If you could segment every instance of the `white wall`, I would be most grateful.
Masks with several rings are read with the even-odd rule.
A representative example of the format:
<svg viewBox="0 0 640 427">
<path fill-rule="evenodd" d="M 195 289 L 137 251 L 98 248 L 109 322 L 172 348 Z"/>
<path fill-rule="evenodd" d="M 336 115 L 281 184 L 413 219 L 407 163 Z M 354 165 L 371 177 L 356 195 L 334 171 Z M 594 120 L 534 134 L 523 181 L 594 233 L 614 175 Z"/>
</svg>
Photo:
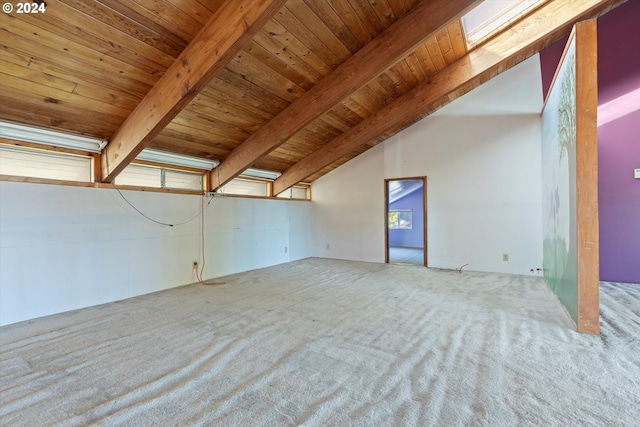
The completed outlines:
<svg viewBox="0 0 640 427">
<path fill-rule="evenodd" d="M 154 224 L 140 216 L 114 190 L 22 183 L 0 182 L 0 325 L 121 299 L 195 282 L 192 262 L 200 259 L 200 222 L 198 218 L 185 225 L 171 227 Z M 285 262 L 310 256 L 310 236 L 300 230 L 310 230 L 311 203 L 305 202 L 230 198 L 214 198 L 205 213 L 205 279 Z M 128 191 L 123 193 L 137 208 L 156 220 L 178 224 L 196 215 L 200 207 L 200 196 Z"/>
<path fill-rule="evenodd" d="M 313 184 L 314 210 L 314 253 L 319 256 L 384 263 L 384 178 L 427 176 L 429 267 L 458 268 L 466 263 L 469 270 L 527 274 L 542 264 L 540 111 L 542 104 L 542 94 L 539 61 L 535 56 L 482 86 L 318 180 Z M 502 261 L 502 253 L 509 253 L 509 262 Z"/>
<path fill-rule="evenodd" d="M 314 234 L 313 235 L 313 253 L 320 257 L 377 262 L 384 262 L 384 157 L 381 153 L 382 145 L 379 145 L 326 175 L 312 184 Z"/>
</svg>

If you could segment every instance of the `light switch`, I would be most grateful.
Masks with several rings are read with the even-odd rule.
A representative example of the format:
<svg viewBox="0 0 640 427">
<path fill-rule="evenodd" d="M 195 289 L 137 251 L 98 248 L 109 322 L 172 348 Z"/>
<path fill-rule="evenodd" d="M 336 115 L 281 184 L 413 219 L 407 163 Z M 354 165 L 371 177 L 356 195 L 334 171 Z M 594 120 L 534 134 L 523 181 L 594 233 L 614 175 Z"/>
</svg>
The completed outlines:
<svg viewBox="0 0 640 427">
<path fill-rule="evenodd" d="M 634 178 L 636 179 L 640 179 L 640 168 L 636 168 L 634 171 Z"/>
</svg>

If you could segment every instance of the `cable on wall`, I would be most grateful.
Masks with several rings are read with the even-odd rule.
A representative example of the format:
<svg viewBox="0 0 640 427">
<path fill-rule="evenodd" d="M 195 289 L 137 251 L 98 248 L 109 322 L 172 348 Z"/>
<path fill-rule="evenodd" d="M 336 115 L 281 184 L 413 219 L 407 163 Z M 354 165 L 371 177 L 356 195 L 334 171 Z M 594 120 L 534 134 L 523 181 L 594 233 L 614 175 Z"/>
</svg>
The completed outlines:
<svg viewBox="0 0 640 427">
<path fill-rule="evenodd" d="M 112 182 L 113 187 L 127 204 L 132 207 L 135 211 L 148 220 L 152 222 L 163 226 L 167 226 L 171 227 L 184 225 L 194 220 L 200 216 L 204 216 L 204 211 L 211 203 L 213 199 L 214 195 L 211 195 L 206 207 L 201 204 L 201 208 L 197 214 L 190 218 L 185 221 L 177 223 L 169 223 L 158 221 L 150 217 L 144 213 L 130 202 L 124 195 L 116 185 Z M 204 194 L 202 197 L 202 202 L 204 199 Z"/>
<path fill-rule="evenodd" d="M 156 220 L 148 216 L 141 211 L 136 207 L 127 199 L 116 185 L 112 183 L 113 187 L 117 191 L 124 201 L 143 217 L 152 222 L 161 225 L 166 226 L 173 227 L 174 225 L 170 223 L 166 223 L 159 221 Z"/>
<path fill-rule="evenodd" d="M 204 200 L 204 195 L 201 196 L 201 208 L 198 213 L 189 219 L 183 222 L 173 224 L 177 226 L 183 225 L 189 223 L 197 218 L 199 217 L 197 216 L 202 216 L 202 220 L 204 221 L 204 211 L 208 208 L 212 201 L 215 196 L 216 195 L 212 193 L 209 197 L 209 199 L 206 205 L 207 206 L 203 206 Z"/>
<path fill-rule="evenodd" d="M 203 281 L 203 274 L 205 266 L 205 217 L 204 212 L 206 208 L 204 205 L 204 194 L 201 198 L 201 225 L 200 230 L 202 262 L 199 271 L 196 267 L 196 278 L 200 284 L 209 286 L 212 285 L 223 285 L 227 282 L 213 281 Z M 212 195 L 206 207 L 208 207 L 213 197 Z"/>
<path fill-rule="evenodd" d="M 200 237 L 201 245 L 202 261 L 200 265 L 200 269 L 196 269 L 196 278 L 200 284 L 209 286 L 210 285 L 223 285 L 227 282 L 211 281 L 205 281 L 203 278 L 203 274 L 205 266 L 205 211 L 209 206 L 216 194 L 212 192 L 206 205 L 204 204 L 205 194 L 201 195 L 200 200 L 200 208 L 197 214 L 185 221 L 178 223 L 167 223 L 159 221 L 149 217 L 141 211 L 129 201 L 115 184 L 112 184 L 123 199 L 128 204 L 137 212 L 142 216 L 152 222 L 160 225 L 172 227 L 187 224 L 199 217 L 201 218 Z"/>
<path fill-rule="evenodd" d="M 189 219 L 185 221 L 178 223 L 167 223 L 156 220 L 150 217 L 145 214 L 130 202 L 124 195 L 116 185 L 115 182 L 110 183 L 126 203 L 142 216 L 148 220 L 159 225 L 172 227 L 186 224 L 196 219 L 200 215 L 204 216 L 204 209 L 209 206 L 215 195 L 216 194 L 212 194 L 210 199 L 206 207 L 203 207 L 203 203 L 201 203 L 201 208 L 198 213 Z M 106 155 L 107 168 L 109 168 L 109 159 Z M 204 198 L 204 194 L 202 197 Z"/>
</svg>

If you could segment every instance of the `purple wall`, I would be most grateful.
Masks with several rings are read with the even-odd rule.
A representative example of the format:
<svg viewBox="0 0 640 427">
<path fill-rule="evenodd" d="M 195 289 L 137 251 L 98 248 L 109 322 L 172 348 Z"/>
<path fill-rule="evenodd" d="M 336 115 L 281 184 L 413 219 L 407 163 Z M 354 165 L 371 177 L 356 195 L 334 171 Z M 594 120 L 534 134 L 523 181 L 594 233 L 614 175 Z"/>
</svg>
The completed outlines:
<svg viewBox="0 0 640 427">
<path fill-rule="evenodd" d="M 640 180 L 633 178 L 633 168 L 640 168 L 640 57 L 636 41 L 640 39 L 640 1 L 631 0 L 598 19 L 598 93 L 599 99 L 598 122 L 599 187 L 600 252 L 600 280 L 608 281 L 640 283 Z M 545 97 L 564 47 L 566 38 L 540 52 L 543 86 Z"/>
<path fill-rule="evenodd" d="M 408 230 L 400 229 L 393 229 L 389 230 L 389 246 L 422 248 L 424 243 L 424 221 L 423 189 L 421 187 L 408 195 L 389 205 L 390 210 L 399 209 L 412 209 L 412 224 L 413 228 Z"/>
</svg>

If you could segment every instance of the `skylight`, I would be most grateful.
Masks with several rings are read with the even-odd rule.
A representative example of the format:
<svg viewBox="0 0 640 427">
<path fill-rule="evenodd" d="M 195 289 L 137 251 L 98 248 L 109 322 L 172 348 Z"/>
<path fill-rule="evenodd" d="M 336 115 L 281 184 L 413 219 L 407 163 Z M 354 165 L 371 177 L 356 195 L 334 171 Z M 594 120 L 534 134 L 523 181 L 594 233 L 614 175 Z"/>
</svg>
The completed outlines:
<svg viewBox="0 0 640 427">
<path fill-rule="evenodd" d="M 472 47 L 511 21 L 529 11 L 538 4 L 547 0 L 484 0 L 483 2 L 463 16 L 461 19 L 467 42 L 468 47 Z"/>
</svg>

